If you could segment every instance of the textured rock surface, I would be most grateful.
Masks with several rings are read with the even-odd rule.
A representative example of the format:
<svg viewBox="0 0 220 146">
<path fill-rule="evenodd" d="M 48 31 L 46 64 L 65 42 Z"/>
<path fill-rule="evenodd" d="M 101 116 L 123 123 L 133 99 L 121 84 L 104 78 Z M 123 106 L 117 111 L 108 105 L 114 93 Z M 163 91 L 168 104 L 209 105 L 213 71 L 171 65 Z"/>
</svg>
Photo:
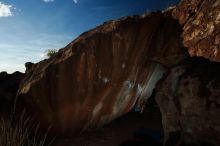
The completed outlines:
<svg viewBox="0 0 220 146">
<path fill-rule="evenodd" d="M 128 112 L 135 106 L 142 108 L 146 100 L 150 95 L 157 81 L 161 78 L 163 73 L 169 71 L 157 87 L 156 94 L 157 101 L 160 107 L 162 115 L 165 134 L 165 141 L 168 146 L 173 146 L 173 143 L 198 143 L 219 145 L 220 125 L 219 115 L 220 77 L 219 79 L 220 68 L 218 63 L 211 63 L 202 59 L 189 59 L 182 46 L 182 40 L 191 56 L 201 56 L 210 60 L 220 62 L 219 45 L 219 5 L 220 0 L 183 0 L 178 7 L 174 7 L 162 13 L 154 13 L 141 16 L 128 17 L 115 21 L 107 22 L 100 26 L 90 31 L 83 34 L 52 57 L 35 64 L 27 63 L 26 76 L 20 88 L 18 96 L 31 113 L 35 113 L 40 122 L 47 127 L 49 124 L 56 133 L 65 134 L 74 133 L 82 131 L 92 127 L 99 127 Z M 184 62 L 181 61 L 186 58 Z M 170 17 L 171 13 L 173 18 Z"/>
<path fill-rule="evenodd" d="M 183 41 L 184 45 L 188 48 L 188 51 L 191 56 L 201 56 L 211 60 L 214 61 L 220 62 L 220 1 L 218 0 L 183 0 L 179 5 L 173 12 L 173 16 L 177 19 L 179 19 L 180 23 L 183 27 L 183 35 L 182 33 Z"/>
<path fill-rule="evenodd" d="M 13 102 L 16 96 L 16 94 L 19 88 L 19 85 L 21 81 L 24 77 L 24 74 L 20 73 L 21 72 L 16 72 L 12 74 L 8 74 L 5 72 L 1 72 L 0 75 L 0 112 L 9 112 L 10 108 L 14 105 Z"/>
<path fill-rule="evenodd" d="M 162 116 L 162 121 L 164 128 L 165 134 L 165 138 L 167 141 L 167 145 L 171 146 L 175 145 L 172 143 L 191 143 L 198 144 L 198 143 L 206 145 L 209 143 L 217 146 L 220 145 L 220 97 L 220 63 L 210 63 L 208 60 L 195 58 L 187 61 L 183 64 L 179 66 L 172 68 L 165 78 L 163 79 L 157 87 L 156 98 L 161 110 Z"/>
<path fill-rule="evenodd" d="M 19 92 L 19 99 L 24 100 L 26 105 L 30 106 L 33 111 L 38 113 L 37 115 L 42 123 L 46 125 L 52 125 L 55 131 L 65 133 L 81 131 L 94 126 L 100 126 L 126 113 L 132 109 L 135 104 L 141 108 L 151 93 L 156 83 L 162 76 L 164 69 L 159 63 L 165 66 L 172 66 L 187 56 L 181 47 L 180 38 L 181 30 L 177 21 L 165 16 L 160 13 L 153 13 L 148 15 L 129 17 L 116 21 L 110 21 L 90 31 L 83 34 L 67 46 L 59 51 L 56 55 L 49 59 L 30 66 Z"/>
</svg>

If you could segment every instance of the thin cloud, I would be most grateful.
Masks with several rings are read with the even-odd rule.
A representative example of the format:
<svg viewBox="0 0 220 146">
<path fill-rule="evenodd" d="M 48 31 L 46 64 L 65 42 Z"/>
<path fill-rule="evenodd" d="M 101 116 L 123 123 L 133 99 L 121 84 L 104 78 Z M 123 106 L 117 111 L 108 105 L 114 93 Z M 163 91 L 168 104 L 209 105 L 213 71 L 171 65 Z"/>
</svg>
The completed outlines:
<svg viewBox="0 0 220 146">
<path fill-rule="evenodd" d="M 54 2 L 54 0 L 42 0 L 45 2 Z"/>
<path fill-rule="evenodd" d="M 73 1 L 76 5 L 78 2 L 78 0 L 73 0 Z"/>
<path fill-rule="evenodd" d="M 44 58 L 46 58 L 47 54 L 45 53 L 41 53 L 40 55 L 39 53 L 39 57 Z"/>
<path fill-rule="evenodd" d="M 8 5 L 1 2 L 0 3 L 0 17 L 6 17 L 13 16 L 12 10 L 13 6 L 12 5 Z"/>
</svg>

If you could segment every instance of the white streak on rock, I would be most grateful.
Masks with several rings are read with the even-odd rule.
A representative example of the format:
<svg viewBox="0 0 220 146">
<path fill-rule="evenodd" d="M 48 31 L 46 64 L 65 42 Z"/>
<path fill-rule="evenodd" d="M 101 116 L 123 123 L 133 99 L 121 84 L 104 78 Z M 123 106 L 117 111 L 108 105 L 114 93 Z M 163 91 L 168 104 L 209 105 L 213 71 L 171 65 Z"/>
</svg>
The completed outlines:
<svg viewBox="0 0 220 146">
<path fill-rule="evenodd" d="M 163 67 L 160 65 L 156 65 L 156 66 L 150 78 L 146 84 L 141 89 L 140 87 L 142 86 L 139 86 L 139 89 L 137 89 L 138 91 L 136 92 L 141 93 L 141 97 L 139 98 L 147 100 L 149 97 L 150 99 L 151 93 L 152 95 L 153 90 L 155 87 L 157 83 L 162 77 L 165 71 Z"/>
<path fill-rule="evenodd" d="M 125 64 L 122 64 L 122 69 L 126 68 L 125 67 Z"/>
<path fill-rule="evenodd" d="M 101 101 L 98 105 L 97 104 L 93 111 L 93 117 L 95 117 L 99 112 L 102 108 L 103 105 Z"/>
<path fill-rule="evenodd" d="M 102 79 L 103 83 L 105 83 L 105 84 L 109 82 L 110 80 L 111 79 L 105 77 L 103 78 Z"/>
</svg>

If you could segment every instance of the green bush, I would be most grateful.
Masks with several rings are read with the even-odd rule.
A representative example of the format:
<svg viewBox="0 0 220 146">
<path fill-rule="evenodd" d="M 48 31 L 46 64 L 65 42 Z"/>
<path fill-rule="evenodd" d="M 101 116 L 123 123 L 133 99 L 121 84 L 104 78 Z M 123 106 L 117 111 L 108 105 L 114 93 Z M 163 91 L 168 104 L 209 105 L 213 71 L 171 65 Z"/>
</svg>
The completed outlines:
<svg viewBox="0 0 220 146">
<path fill-rule="evenodd" d="M 46 53 L 47 57 L 51 57 L 55 55 L 57 52 L 57 50 L 55 49 L 49 49 L 49 51 L 48 49 Z"/>
</svg>

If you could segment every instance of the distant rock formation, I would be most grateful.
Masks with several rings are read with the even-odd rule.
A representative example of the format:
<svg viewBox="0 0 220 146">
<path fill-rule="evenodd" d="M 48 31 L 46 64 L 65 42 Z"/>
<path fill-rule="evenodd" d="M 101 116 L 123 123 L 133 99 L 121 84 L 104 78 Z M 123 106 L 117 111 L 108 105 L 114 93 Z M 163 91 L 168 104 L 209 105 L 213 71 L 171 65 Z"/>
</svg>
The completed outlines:
<svg viewBox="0 0 220 146">
<path fill-rule="evenodd" d="M 17 92 L 19 88 L 19 85 L 21 81 L 24 77 L 24 74 L 20 72 L 14 72 L 13 74 L 9 74 L 6 72 L 1 72 L 0 75 L 0 113 L 10 112 L 11 109 L 14 104 L 13 103 L 16 96 Z"/>
<path fill-rule="evenodd" d="M 61 135 L 67 135 L 70 133 L 78 133 L 92 127 L 99 127 L 128 112 L 136 105 L 139 109 L 143 108 L 146 101 L 150 96 L 155 86 L 161 78 L 163 78 L 158 84 L 156 92 L 156 98 L 161 110 L 165 135 L 166 146 L 176 145 L 173 143 L 194 143 L 219 145 L 220 125 L 219 116 L 219 63 L 213 63 L 196 58 L 192 58 L 189 56 L 199 56 L 220 63 L 219 44 L 220 27 L 219 26 L 220 4 L 219 0 L 183 0 L 178 6 L 170 8 L 162 12 L 152 13 L 139 16 L 126 17 L 116 21 L 110 21 L 103 24 L 90 31 L 84 33 L 49 59 L 44 60 L 36 64 L 26 64 L 27 68 L 25 77 L 20 87 L 18 94 L 18 99 L 23 102 L 30 112 L 36 114 L 36 116 L 43 126 L 52 126 L 52 131 Z"/>
</svg>

